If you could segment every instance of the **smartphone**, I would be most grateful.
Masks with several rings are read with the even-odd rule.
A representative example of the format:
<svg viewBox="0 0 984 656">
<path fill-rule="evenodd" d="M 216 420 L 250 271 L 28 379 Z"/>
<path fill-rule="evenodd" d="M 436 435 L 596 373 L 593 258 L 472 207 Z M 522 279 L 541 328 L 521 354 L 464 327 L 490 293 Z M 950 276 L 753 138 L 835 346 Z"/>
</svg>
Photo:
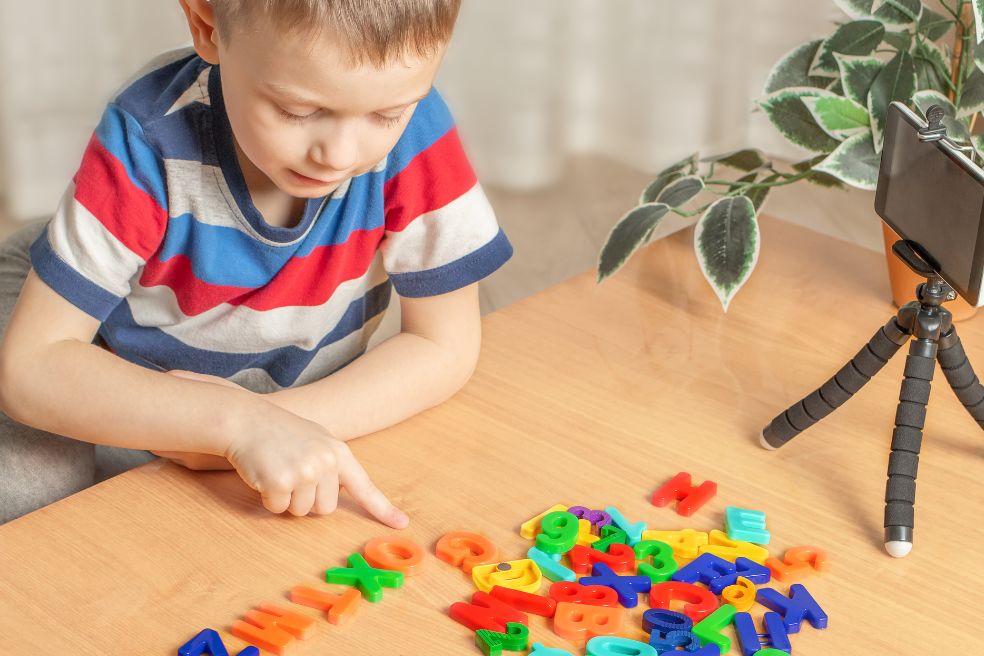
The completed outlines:
<svg viewBox="0 0 984 656">
<path fill-rule="evenodd" d="M 967 156 L 945 140 L 921 142 L 918 131 L 928 123 L 902 103 L 892 102 L 889 109 L 875 202 L 876 213 L 914 247 L 951 287 L 973 306 L 982 306 L 981 291 L 984 269 L 984 171 Z"/>
</svg>

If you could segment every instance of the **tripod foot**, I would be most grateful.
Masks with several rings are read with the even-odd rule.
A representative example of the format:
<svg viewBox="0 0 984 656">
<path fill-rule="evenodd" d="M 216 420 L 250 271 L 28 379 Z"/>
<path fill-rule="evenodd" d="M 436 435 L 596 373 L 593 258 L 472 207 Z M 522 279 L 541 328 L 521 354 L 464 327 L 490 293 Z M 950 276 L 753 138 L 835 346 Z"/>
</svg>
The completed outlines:
<svg viewBox="0 0 984 656">
<path fill-rule="evenodd" d="M 910 552 L 913 546 L 911 542 L 899 541 L 890 541 L 885 543 L 886 550 L 892 557 L 899 558 L 907 556 Z"/>
<path fill-rule="evenodd" d="M 767 441 L 763 429 L 760 433 L 760 437 L 759 440 L 762 447 L 768 450 L 772 451 L 777 449 L 777 447 L 773 446 Z"/>
</svg>

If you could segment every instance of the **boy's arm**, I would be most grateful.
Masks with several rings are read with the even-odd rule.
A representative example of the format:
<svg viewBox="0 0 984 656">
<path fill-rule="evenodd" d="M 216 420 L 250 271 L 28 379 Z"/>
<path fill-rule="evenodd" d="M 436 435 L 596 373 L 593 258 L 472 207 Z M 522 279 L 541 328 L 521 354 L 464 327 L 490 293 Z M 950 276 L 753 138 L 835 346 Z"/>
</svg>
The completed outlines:
<svg viewBox="0 0 984 656">
<path fill-rule="evenodd" d="M 263 404 L 262 398 L 241 390 L 183 380 L 134 365 L 90 343 L 100 323 L 50 289 L 31 269 L 0 345 L 0 406 L 12 419 L 44 430 L 93 443 L 130 448 L 224 454 L 237 422 L 245 420 L 258 404 Z"/>
<path fill-rule="evenodd" d="M 293 413 L 322 425 L 339 439 L 347 440 L 385 428 L 441 403 L 460 389 L 469 379 L 477 361 L 481 342 L 481 328 L 477 282 L 442 295 L 419 298 L 401 297 L 402 328 L 400 333 L 382 343 L 334 374 L 309 384 L 264 395 L 273 403 Z"/>
</svg>

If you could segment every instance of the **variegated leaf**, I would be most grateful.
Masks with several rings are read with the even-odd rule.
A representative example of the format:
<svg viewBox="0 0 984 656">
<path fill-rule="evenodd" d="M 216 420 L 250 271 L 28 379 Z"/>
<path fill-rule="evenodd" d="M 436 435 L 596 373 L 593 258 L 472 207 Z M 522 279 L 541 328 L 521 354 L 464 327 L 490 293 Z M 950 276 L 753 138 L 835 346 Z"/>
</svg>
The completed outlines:
<svg viewBox="0 0 984 656">
<path fill-rule="evenodd" d="M 835 5 L 839 8 L 853 20 L 870 17 L 872 12 L 873 0 L 833 0 Z"/>
<path fill-rule="evenodd" d="M 803 97 L 839 97 L 829 91 L 810 88 L 794 88 L 778 91 L 758 103 L 773 124 L 786 139 L 799 146 L 815 152 L 831 152 L 839 143 L 825 132 L 817 123 L 810 111 L 802 101 Z"/>
<path fill-rule="evenodd" d="M 888 107 L 891 102 L 898 100 L 908 105 L 916 89 L 916 81 L 914 63 L 911 54 L 903 51 L 896 54 L 877 75 L 868 94 L 867 107 L 871 120 L 875 151 L 880 153 L 884 135 Z"/>
<path fill-rule="evenodd" d="M 670 208 L 662 203 L 648 203 L 634 208 L 621 218 L 613 228 L 601 252 L 599 261 L 598 282 L 605 280 L 623 266 L 628 259 L 649 237 L 659 224 Z"/>
<path fill-rule="evenodd" d="M 803 101 L 820 127 L 838 141 L 860 133 L 868 132 L 870 128 L 870 122 L 867 110 L 864 106 L 851 99 L 843 97 L 804 97 Z"/>
<path fill-rule="evenodd" d="M 875 78 L 884 66 L 884 62 L 874 57 L 866 56 L 854 56 L 835 53 L 835 57 L 837 61 L 845 96 L 863 105 L 867 102 L 868 93 Z"/>
<path fill-rule="evenodd" d="M 880 156 L 875 152 L 871 132 L 867 131 L 847 139 L 822 162 L 814 167 L 815 171 L 829 174 L 850 185 L 862 189 L 873 190 L 877 187 Z"/>
<path fill-rule="evenodd" d="M 964 82 L 960 99 L 957 109 L 957 118 L 971 116 L 977 112 L 984 110 L 984 73 L 980 69 L 975 67 Z"/>
<path fill-rule="evenodd" d="M 834 53 L 838 53 L 850 55 L 871 55 L 885 37 L 885 25 L 877 20 L 859 20 L 843 24 L 829 37 L 823 41 L 818 50 L 810 70 L 810 75 L 820 75 L 827 74 L 833 76 L 838 73 L 837 63 L 834 57 Z"/>
<path fill-rule="evenodd" d="M 922 14 L 919 21 L 918 28 L 918 33 L 922 35 L 927 39 L 931 41 L 935 41 L 941 38 L 954 26 L 955 22 L 952 18 L 942 15 L 928 8 L 923 7 Z"/>
<path fill-rule="evenodd" d="M 718 297 L 725 311 L 736 293 L 747 280 L 757 261 L 760 245 L 759 230 L 752 201 L 743 196 L 724 197 L 712 204 L 699 220 L 695 232 L 695 248 L 701 270 Z"/>
<path fill-rule="evenodd" d="M 770 72 L 765 84 L 764 93 L 769 94 L 779 90 L 794 87 L 826 87 L 830 82 L 830 77 L 810 76 L 809 70 L 814 61 L 822 40 L 816 40 L 804 44 L 785 54 L 774 66 Z"/>
<path fill-rule="evenodd" d="M 703 180 L 698 176 L 686 176 L 675 181 L 666 187 L 658 196 L 657 202 L 665 204 L 672 208 L 681 207 L 701 192 L 704 188 Z"/>
</svg>

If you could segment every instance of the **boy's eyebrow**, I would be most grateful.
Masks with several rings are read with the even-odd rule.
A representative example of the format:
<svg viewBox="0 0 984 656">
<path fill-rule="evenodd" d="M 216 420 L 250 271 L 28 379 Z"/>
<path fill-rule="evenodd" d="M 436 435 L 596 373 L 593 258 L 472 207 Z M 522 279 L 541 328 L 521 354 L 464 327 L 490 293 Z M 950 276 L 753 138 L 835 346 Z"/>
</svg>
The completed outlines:
<svg viewBox="0 0 984 656">
<path fill-rule="evenodd" d="M 316 101 L 297 94 L 291 91 L 286 87 L 269 82 L 266 86 L 277 93 L 304 104 L 320 106 L 320 103 Z M 426 98 L 430 93 L 431 89 L 428 89 L 427 92 L 420 96 L 406 102 L 375 110 L 376 111 L 385 111 L 408 106 L 418 102 Z"/>
</svg>

